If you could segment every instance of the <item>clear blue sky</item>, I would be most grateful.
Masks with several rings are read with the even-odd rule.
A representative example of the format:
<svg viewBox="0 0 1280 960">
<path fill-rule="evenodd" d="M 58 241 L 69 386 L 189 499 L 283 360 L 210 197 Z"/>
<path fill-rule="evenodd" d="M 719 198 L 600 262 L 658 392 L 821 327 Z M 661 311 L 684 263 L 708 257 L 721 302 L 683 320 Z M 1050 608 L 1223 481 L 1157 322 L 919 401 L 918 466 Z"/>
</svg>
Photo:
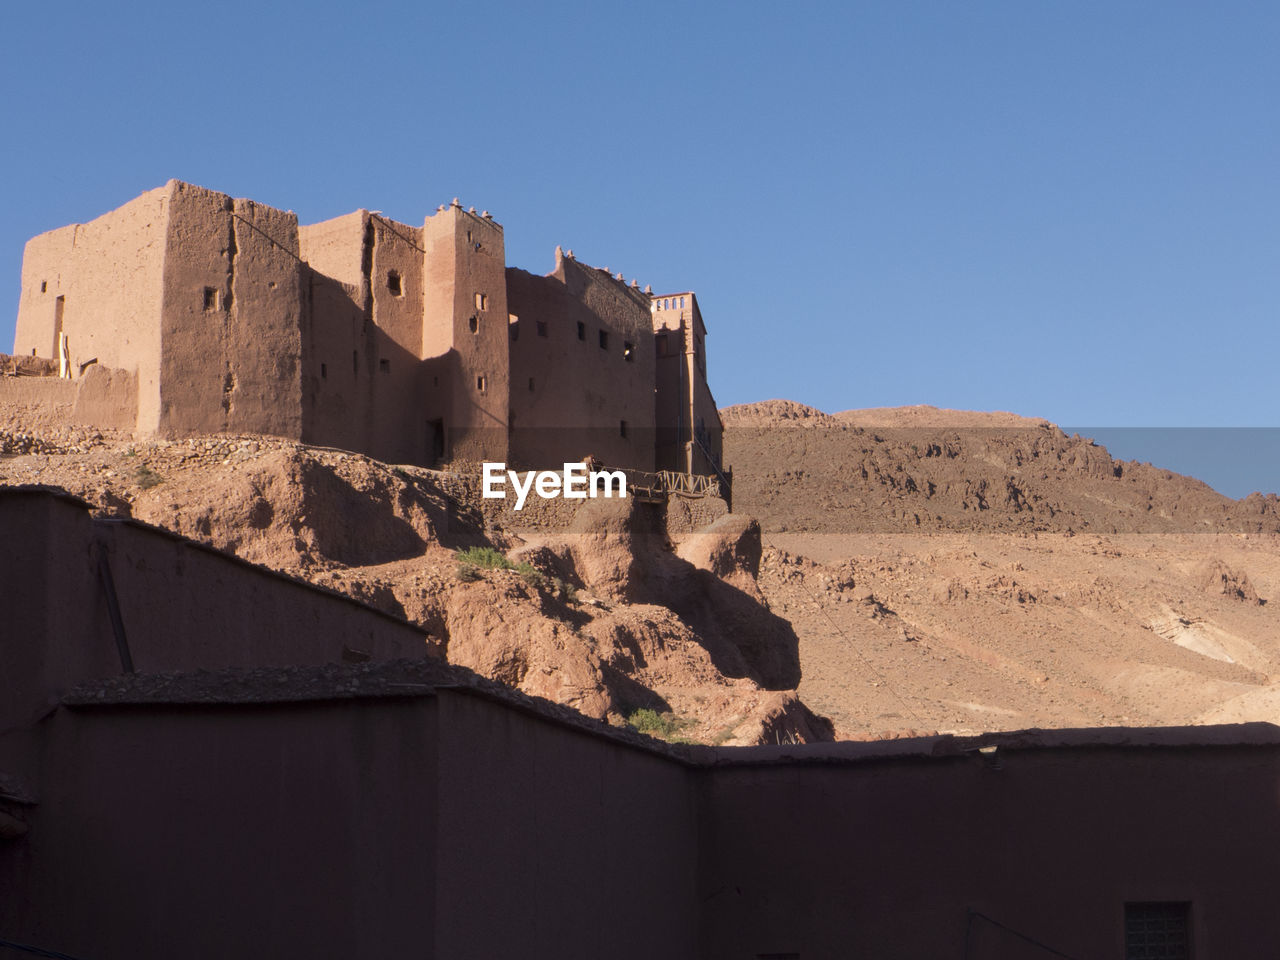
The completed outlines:
<svg viewBox="0 0 1280 960">
<path fill-rule="evenodd" d="M 656 289 L 696 289 L 709 325 L 710 378 L 721 405 L 783 396 L 827 409 L 919 403 L 970 409 L 1007 409 L 1072 425 L 1278 427 L 1275 375 L 1280 264 L 1280 6 L 1270 2 L 909 2 L 680 4 L 454 3 L 100 3 L 6 4 L 0 14 L 0 125 L 0 350 L 11 345 L 23 241 L 37 232 L 93 217 L 174 176 L 295 211 L 307 223 L 367 206 L 413 224 L 455 195 L 506 225 L 508 263 L 545 273 L 557 243 Z M 1275 474 L 1216 485 L 1280 488 Z"/>
</svg>

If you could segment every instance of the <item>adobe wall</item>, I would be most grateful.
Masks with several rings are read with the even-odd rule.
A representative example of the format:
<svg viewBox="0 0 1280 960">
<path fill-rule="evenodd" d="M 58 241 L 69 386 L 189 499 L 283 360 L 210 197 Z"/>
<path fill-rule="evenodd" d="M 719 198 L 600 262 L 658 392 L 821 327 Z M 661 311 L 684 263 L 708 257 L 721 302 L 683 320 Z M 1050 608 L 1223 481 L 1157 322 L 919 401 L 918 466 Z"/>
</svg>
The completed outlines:
<svg viewBox="0 0 1280 960">
<path fill-rule="evenodd" d="M 425 405 L 429 419 L 437 414 L 444 422 L 448 459 L 506 461 L 509 389 L 508 312 L 503 228 L 493 220 L 471 214 L 455 204 L 426 219 L 422 233 L 424 256 L 424 323 L 423 340 Z"/>
<path fill-rule="evenodd" d="M 690 367 L 685 348 L 685 328 L 674 312 L 667 316 L 656 314 L 654 319 L 655 359 L 655 463 L 657 469 L 683 471 L 686 467 L 685 440 L 690 430 L 690 409 L 688 380 Z M 659 355 L 659 347 L 664 349 Z"/>
<path fill-rule="evenodd" d="M 301 346 L 303 266 L 298 255 L 298 227 L 296 215 L 243 199 L 235 199 L 232 212 L 236 255 L 232 262 L 232 307 L 227 340 L 229 383 L 226 433 L 258 432 L 297 439 L 301 437 Z"/>
<path fill-rule="evenodd" d="M 565 462 L 580 462 L 590 454 L 608 466 L 653 471 L 655 362 L 647 296 L 602 272 L 558 253 L 554 272 L 542 278 L 514 268 L 506 270 L 510 311 L 519 318 L 510 341 L 513 427 L 510 460 L 523 467 L 558 467 Z M 602 348 L 601 333 L 608 339 Z"/>
<path fill-rule="evenodd" d="M 301 438 L 300 332 L 303 306 L 296 215 L 187 184 L 173 182 L 165 257 L 162 338 L 162 410 L 159 432 L 171 436 L 224 432 L 261 433 L 293 438 Z"/>
<path fill-rule="evenodd" d="M 304 311 L 301 348 L 302 380 L 302 438 L 305 442 L 361 451 L 373 431 L 373 379 L 370 375 L 371 358 L 376 355 L 376 334 L 369 320 L 371 311 L 367 237 L 369 225 L 369 212 L 363 210 L 322 223 L 299 227 L 300 254 L 308 266 L 305 280 L 308 309 Z"/>
<path fill-rule="evenodd" d="M 69 422 L 92 425 L 101 429 L 131 430 L 136 426 L 138 406 L 137 375 L 128 371 L 108 368 L 95 364 L 87 369 L 84 375 L 75 380 L 76 396 Z"/>
<path fill-rule="evenodd" d="M 357 211 L 319 223 L 299 226 L 299 251 L 301 258 L 316 271 L 351 287 L 359 288 L 367 278 L 367 270 L 364 265 L 364 239 L 370 212 L 362 209 Z"/>
<path fill-rule="evenodd" d="M 144 431 L 156 431 L 161 421 L 161 327 L 163 276 L 169 201 L 177 181 L 171 181 L 88 223 L 71 225 L 33 238 L 25 248 L 14 353 L 57 358 L 57 328 L 67 335 L 72 374 L 78 377 L 81 365 L 95 358 L 101 366 L 126 370 L 136 375 L 138 400 L 136 427 Z"/>
<path fill-rule="evenodd" d="M 423 248 L 421 230 L 365 211 L 354 214 L 300 229 L 302 256 L 307 261 L 312 317 L 305 331 L 302 349 L 304 438 L 309 442 L 360 450 L 390 463 L 429 463 L 428 417 L 422 360 L 424 322 Z"/>
<path fill-rule="evenodd" d="M 48 377 L 17 377 L 1 376 L 0 381 L 0 425 L 12 423 L 27 429 L 49 428 L 76 422 L 74 414 L 79 385 L 75 381 Z M 131 420 L 126 427 L 134 426 Z"/>
<path fill-rule="evenodd" d="M 1280 856 L 1280 819 L 1276 811 L 1280 752 L 1273 746 L 1058 748 L 877 762 L 743 766 L 710 770 L 701 779 L 699 900 L 702 905 L 701 949 L 703 957 L 782 955 L 896 958 L 1042 956 L 1024 943 L 983 921 L 976 922 L 965 954 L 970 907 L 1072 957 L 1122 957 L 1125 901 L 1193 901 L 1194 956 L 1245 956 L 1280 937 L 1280 924 L 1269 885 L 1260 882 Z"/>
<path fill-rule="evenodd" d="M 426 657 L 439 643 L 415 627 L 336 594 L 332 594 L 142 524 L 91 519 L 84 504 L 45 492 L 0 492 L 0 538 L 7 546 L 0 554 L 0 582 L 6 618 L 0 675 L 0 730 L 12 726 L 78 682 L 122 672 L 98 565 L 99 544 L 106 549 L 130 652 L 137 671 L 148 672 L 342 662 L 344 646 L 380 659 Z"/>
<path fill-rule="evenodd" d="M 722 449 L 723 430 L 716 404 L 708 384 L 707 370 L 706 331 L 695 299 L 693 317 L 693 411 L 695 432 L 701 427 L 704 432 L 704 446 L 714 455 L 710 458 L 695 444 L 694 473 L 711 474 L 717 465 L 723 468 L 723 463 L 715 464 L 713 458 L 723 460 Z"/>
<path fill-rule="evenodd" d="M 441 689 L 437 694 L 441 737 L 439 759 L 441 833 L 438 847 L 437 956 L 450 958 L 541 957 L 696 958 L 697 811 L 690 785 L 690 770 L 666 758 L 566 728 L 473 695 Z"/>
<path fill-rule="evenodd" d="M 371 279 L 372 312 L 377 338 L 369 375 L 374 384 L 372 429 L 365 448 L 372 456 L 391 463 L 428 463 L 426 415 L 423 381 L 424 294 L 422 230 L 375 215 L 371 217 L 372 234 Z"/>
<path fill-rule="evenodd" d="M 369 701 L 245 704 L 230 706 L 164 704 L 60 711 L 45 726 L 44 775 L 38 784 L 39 805 L 30 808 L 30 833 L 19 843 L 0 844 L 0 927 L 5 938 L 98 960 L 160 960 L 177 956 L 197 960 L 223 960 L 230 957 L 434 957 L 435 913 L 436 866 L 436 722 L 430 697 Z"/>
</svg>

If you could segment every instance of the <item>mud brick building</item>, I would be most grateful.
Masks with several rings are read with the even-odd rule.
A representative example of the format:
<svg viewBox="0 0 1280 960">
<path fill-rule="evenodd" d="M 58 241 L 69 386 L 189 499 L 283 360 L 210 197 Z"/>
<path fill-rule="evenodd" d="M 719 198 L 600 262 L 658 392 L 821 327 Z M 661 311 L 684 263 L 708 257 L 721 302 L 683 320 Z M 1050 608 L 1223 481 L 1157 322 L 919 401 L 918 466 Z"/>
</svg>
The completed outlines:
<svg viewBox="0 0 1280 960">
<path fill-rule="evenodd" d="M 55 360 L 60 382 L 43 387 L 81 422 L 169 437 L 211 433 L 261 433 L 364 452 L 385 461 L 431 465 L 448 460 L 505 460 L 524 467 L 555 465 L 590 455 L 612 466 L 715 476 L 721 469 L 721 424 L 706 378 L 705 327 L 693 292 L 658 297 L 557 249 L 553 272 L 541 277 L 506 265 L 503 228 L 488 213 L 465 209 L 455 200 L 413 227 L 365 209 L 314 225 L 300 225 L 295 214 L 178 181 L 171 181 L 86 224 L 73 224 L 33 238 L 26 246 L 14 354 Z"/>
</svg>

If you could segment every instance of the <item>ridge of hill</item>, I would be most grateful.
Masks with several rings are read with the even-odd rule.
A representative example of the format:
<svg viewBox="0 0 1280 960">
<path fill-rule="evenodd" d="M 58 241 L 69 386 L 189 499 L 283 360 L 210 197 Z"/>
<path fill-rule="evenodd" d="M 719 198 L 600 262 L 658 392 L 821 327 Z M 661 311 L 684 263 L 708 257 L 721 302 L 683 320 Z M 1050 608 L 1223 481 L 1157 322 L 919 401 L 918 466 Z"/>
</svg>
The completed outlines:
<svg viewBox="0 0 1280 960">
<path fill-rule="evenodd" d="M 833 719 L 841 736 L 1122 724 L 1154 725 L 1275 719 L 1280 693 L 1280 618 L 1271 600 L 1280 595 L 1280 527 L 1275 494 L 1232 501 L 1196 480 L 1145 464 L 1119 462 L 1087 438 L 1071 437 L 1044 420 L 920 407 L 827 414 L 780 400 L 726 409 L 725 459 L 734 467 L 734 507 L 761 518 L 765 547 L 759 583 L 772 608 L 791 622 L 799 639 L 804 701 Z"/>
<path fill-rule="evenodd" d="M 1240 502 L 1221 495 L 1204 483 L 1149 464 L 1119 461 L 1087 437 L 1068 436 L 1050 422 L 1006 413 L 980 413 L 919 407 L 854 410 L 832 415 L 798 404 L 776 400 L 727 408 L 721 415 L 726 427 L 725 459 L 734 469 L 734 507 L 759 518 L 766 532 L 1013 532 L 1280 532 L 1280 505 L 1275 494 L 1254 494 Z"/>
</svg>

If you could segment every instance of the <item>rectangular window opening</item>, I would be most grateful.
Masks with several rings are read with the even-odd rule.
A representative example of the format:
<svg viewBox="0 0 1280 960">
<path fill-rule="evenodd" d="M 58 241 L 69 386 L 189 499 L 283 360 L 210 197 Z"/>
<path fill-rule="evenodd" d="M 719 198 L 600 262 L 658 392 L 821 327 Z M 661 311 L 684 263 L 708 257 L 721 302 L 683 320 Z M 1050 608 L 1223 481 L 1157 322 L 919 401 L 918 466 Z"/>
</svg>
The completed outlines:
<svg viewBox="0 0 1280 960">
<path fill-rule="evenodd" d="M 390 373 L 390 364 L 389 359 L 379 359 L 379 368 L 382 373 Z"/>
<path fill-rule="evenodd" d="M 327 365 L 323 361 L 320 365 L 320 374 L 322 379 L 327 379 Z"/>
<path fill-rule="evenodd" d="M 388 272 L 387 279 L 387 287 L 390 293 L 394 296 L 399 297 L 403 295 L 403 288 L 401 275 L 396 271 L 393 270 Z"/>
<path fill-rule="evenodd" d="M 601 349 L 608 349 L 609 336 L 607 331 L 603 329 L 599 331 L 599 345 Z"/>
<path fill-rule="evenodd" d="M 40 292 L 43 293 L 47 292 L 47 281 L 41 281 Z"/>
<path fill-rule="evenodd" d="M 483 394 L 486 392 L 486 379 L 484 375 L 477 375 L 476 382 L 477 391 Z"/>
<path fill-rule="evenodd" d="M 487 296 L 482 293 L 475 293 L 475 305 L 477 310 L 483 310 L 487 309 Z"/>
<path fill-rule="evenodd" d="M 586 337 L 586 330 L 584 322 L 577 322 L 577 335 L 579 340 L 585 341 Z"/>
<path fill-rule="evenodd" d="M 536 321 L 536 332 L 539 337 L 548 337 L 548 325 L 546 321 Z"/>
<path fill-rule="evenodd" d="M 634 362 L 634 352 L 635 354 L 634 344 L 628 341 L 624 341 L 624 346 L 623 353 L 624 359 L 628 362 Z"/>
<path fill-rule="evenodd" d="M 669 355 L 670 347 L 667 333 L 661 333 L 656 338 L 656 355 L 659 357 L 665 357 Z"/>
<path fill-rule="evenodd" d="M 217 309 L 218 305 L 218 293 L 216 288 L 208 287 L 203 288 L 203 309 L 206 311 L 213 311 Z"/>
<path fill-rule="evenodd" d="M 535 379 L 531 376 L 528 381 L 528 390 L 532 393 L 535 389 Z"/>
<path fill-rule="evenodd" d="M 620 421 L 620 436 L 623 438 L 627 438 L 628 434 L 628 422 L 624 419 Z"/>
<path fill-rule="evenodd" d="M 1191 902 L 1131 902 L 1125 904 L 1125 960 L 1188 960 L 1191 956 Z"/>
</svg>

